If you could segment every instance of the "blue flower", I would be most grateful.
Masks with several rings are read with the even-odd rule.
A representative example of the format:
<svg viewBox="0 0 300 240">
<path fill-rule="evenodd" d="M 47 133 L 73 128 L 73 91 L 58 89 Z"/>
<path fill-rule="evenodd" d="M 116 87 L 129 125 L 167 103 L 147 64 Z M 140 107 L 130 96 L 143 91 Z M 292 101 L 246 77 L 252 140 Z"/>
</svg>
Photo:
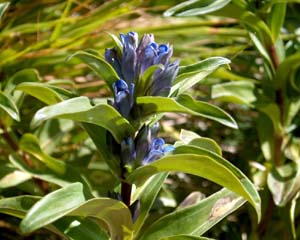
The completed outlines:
<svg viewBox="0 0 300 240">
<path fill-rule="evenodd" d="M 134 102 L 133 94 L 134 92 L 134 85 L 135 84 L 131 83 L 129 88 L 127 84 L 124 80 L 120 79 L 113 84 L 114 94 L 114 106 L 120 113 L 120 114 L 126 118 L 128 118 L 131 110 L 133 106 Z"/>
<path fill-rule="evenodd" d="M 136 96 L 144 95 L 153 96 L 167 96 L 169 93 L 171 85 L 178 72 L 179 61 L 177 60 L 170 64 L 170 59 L 173 53 L 172 45 L 166 44 L 161 44 L 159 45 L 155 42 L 153 34 L 145 34 L 139 43 L 138 38 L 138 34 L 134 32 L 130 32 L 125 35 L 120 33 L 121 42 L 123 47 L 122 54 L 118 52 L 116 48 L 106 49 L 105 56 L 106 61 L 109 62 L 116 71 L 120 78 L 124 80 L 129 87 L 132 83 L 137 86 L 142 75 L 151 66 L 160 64 L 162 66 L 155 71 L 151 83 L 148 84 L 146 89 L 142 89 L 140 93 L 135 93 Z"/>
</svg>

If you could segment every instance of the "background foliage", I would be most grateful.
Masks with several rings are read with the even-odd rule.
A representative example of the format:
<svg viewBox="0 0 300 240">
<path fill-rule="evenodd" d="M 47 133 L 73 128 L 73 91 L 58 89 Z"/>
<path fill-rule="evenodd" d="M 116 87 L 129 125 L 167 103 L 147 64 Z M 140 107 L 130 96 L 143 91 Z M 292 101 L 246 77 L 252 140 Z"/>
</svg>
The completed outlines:
<svg viewBox="0 0 300 240">
<path fill-rule="evenodd" d="M 183 66 L 198 62 L 209 57 L 222 56 L 231 60 L 230 69 L 222 66 L 188 91 L 196 99 L 219 105 L 233 116 L 239 126 L 238 130 L 229 128 L 211 120 L 193 116 L 168 114 L 163 118 L 161 136 L 170 142 L 180 139 L 180 129 L 188 129 L 204 137 L 211 138 L 221 146 L 224 158 L 228 159 L 251 179 L 260 190 L 262 201 L 262 220 L 258 225 L 254 210 L 245 205 L 206 233 L 205 236 L 220 239 L 296 239 L 300 236 L 298 195 L 299 191 L 299 112 L 300 106 L 299 83 L 299 1 L 248 1 L 244 0 L 190 1 L 176 6 L 184 1 L 82 1 L 70 0 L 16 1 L 1 5 L 0 12 L 1 22 L 0 43 L 1 91 L 0 100 L 1 106 L 0 173 L 0 192 L 4 206 L 11 204 L 20 205 L 19 211 L 11 215 L 20 217 L 42 196 L 54 191 L 60 186 L 79 192 L 82 186 L 69 183 L 79 181 L 93 190 L 93 195 L 104 196 L 117 186 L 117 181 L 97 152 L 88 135 L 79 125 L 69 120 L 51 120 L 37 128 L 29 126 L 36 112 L 43 107 L 76 96 L 87 96 L 96 103 L 111 95 L 102 78 L 75 57 L 67 61 L 69 56 L 79 50 L 96 49 L 102 56 L 105 48 L 113 46 L 113 41 L 106 32 L 117 34 L 123 32 L 154 33 L 157 41 L 172 43 L 174 50 L 174 59 L 179 58 Z M 172 173 L 165 181 L 145 226 L 167 213 L 171 212 L 192 192 L 192 200 L 208 196 L 219 190 L 219 186 L 205 179 L 182 173 Z M 20 236 L 20 219 L 1 213 L 1 238 L 8 239 L 32 239 L 60 239 L 59 230 L 56 235 L 45 229 L 38 230 L 27 237 Z M 70 213 L 76 211 L 75 206 L 83 203 L 89 193 L 75 197 L 70 196 Z M 82 220 L 81 225 L 87 228 L 92 226 L 99 237 L 106 234 L 91 220 Z M 64 162 L 75 167 L 68 170 L 67 182 L 55 176 L 65 167 Z M 59 226 L 67 226 L 75 217 L 71 214 L 56 226 L 49 225 L 52 231 Z M 75 228 L 66 229 L 69 237 L 81 235 Z M 13 202 L 9 197 L 32 195 Z M 26 95 L 18 93 L 12 94 L 16 87 Z M 151 229 L 159 229 L 161 223 L 157 222 Z M 42 85 L 26 83 L 32 81 L 44 83 Z M 5 97 L 13 94 L 13 103 Z M 155 181 L 162 182 L 165 175 Z M 79 209 L 76 216 L 81 216 Z M 117 220 L 111 215 L 109 219 Z"/>
</svg>

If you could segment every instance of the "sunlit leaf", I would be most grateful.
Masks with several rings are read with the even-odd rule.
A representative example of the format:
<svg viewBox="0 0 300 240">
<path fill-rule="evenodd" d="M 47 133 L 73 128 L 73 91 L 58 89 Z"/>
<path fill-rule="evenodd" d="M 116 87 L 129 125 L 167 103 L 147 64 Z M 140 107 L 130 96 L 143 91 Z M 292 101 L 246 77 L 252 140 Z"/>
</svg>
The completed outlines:
<svg viewBox="0 0 300 240">
<path fill-rule="evenodd" d="M 237 128 L 237 124 L 231 116 L 216 106 L 213 105 L 206 102 L 201 101 L 197 101 L 188 95 L 181 94 L 177 98 L 157 97 L 150 97 L 152 96 L 144 97 L 137 97 L 137 103 L 141 110 L 142 116 L 148 116 L 159 113 L 172 112 L 183 113 L 187 113 L 192 115 L 204 117 L 218 122 L 228 127 Z"/>
<path fill-rule="evenodd" d="M 169 9 L 165 12 L 164 11 L 164 16 L 168 17 L 173 15 L 178 16 L 196 16 L 205 14 L 216 11 L 217 10 L 222 8 L 230 2 L 232 0 L 210 0 L 206 1 L 200 0 L 189 0 L 184 2 L 183 2 Z"/>
<path fill-rule="evenodd" d="M 65 215 L 70 212 L 75 208 L 86 201 L 86 198 L 83 193 L 83 188 L 82 184 L 78 183 L 74 183 L 69 185 L 64 188 L 55 191 L 47 195 L 40 200 L 31 208 L 22 221 L 20 226 L 22 233 L 28 233 L 47 225 L 51 223 Z"/>
<path fill-rule="evenodd" d="M 79 59 L 85 63 L 93 70 L 104 80 L 105 80 L 109 88 L 113 91 L 112 86 L 115 81 L 119 80 L 119 77 L 115 71 L 109 63 L 103 58 L 98 55 L 94 55 L 88 52 L 80 51 L 78 51 L 69 57 L 68 59 L 75 57 L 79 58 Z"/>
<path fill-rule="evenodd" d="M 154 202 L 156 197 L 159 192 L 164 181 L 168 175 L 168 173 L 162 173 L 154 176 L 149 179 L 148 180 L 138 191 L 140 196 L 135 197 L 140 200 L 140 205 L 139 214 L 134 224 L 134 231 L 136 236 L 139 235 L 141 228 L 145 222 L 145 221 Z"/>
<path fill-rule="evenodd" d="M 225 217 L 237 209 L 245 203 L 245 200 L 227 189 L 224 189 L 191 206 L 178 210 L 166 215 L 159 219 L 146 229 L 141 238 L 142 240 L 159 239 L 167 239 L 172 236 L 182 234 L 189 234 L 197 236 L 204 234 L 209 229 L 220 221 Z"/>
<path fill-rule="evenodd" d="M 4 110 L 10 117 L 17 121 L 20 121 L 20 118 L 18 109 L 12 99 L 3 92 L 0 91 L 0 109 Z"/>
<path fill-rule="evenodd" d="M 110 131 L 117 141 L 120 142 L 126 137 L 133 135 L 133 129 L 129 122 L 124 118 L 111 106 L 107 104 L 101 104 L 94 106 L 91 105 L 89 99 L 86 97 L 79 97 L 67 100 L 54 105 L 48 106 L 41 109 L 36 113 L 32 121 L 32 126 L 34 127 L 49 119 L 56 118 L 68 119 L 81 122 L 91 123 L 102 127 Z"/>
<path fill-rule="evenodd" d="M 6 10 L 7 10 L 10 3 L 11 2 L 2 2 L 4 3 L 0 3 L 0 21 L 1 21 L 4 14 Z"/>
<path fill-rule="evenodd" d="M 63 188 L 55 191 L 45 196 L 30 209 L 21 223 L 20 228 L 24 233 L 28 233 L 45 226 L 55 221 L 64 216 L 94 217 L 106 223 L 109 232 L 110 232 L 112 239 L 120 238 L 121 239 L 125 239 L 132 234 L 132 223 L 130 211 L 122 202 L 113 199 L 105 198 L 96 198 L 88 200 L 83 193 L 83 186 L 79 183 L 75 183 Z"/>
<path fill-rule="evenodd" d="M 129 175 L 128 180 L 138 185 L 138 186 L 147 180 L 147 178 L 157 173 L 167 171 L 180 171 L 206 178 L 219 184 L 242 196 L 252 204 L 256 210 L 259 220 L 260 218 L 260 198 L 255 188 L 249 179 L 236 167 L 220 156 L 204 149 L 192 146 L 179 146 L 174 151 L 174 155 L 166 156 L 145 166 L 138 168 Z"/>
<path fill-rule="evenodd" d="M 171 89 L 170 95 L 172 96 L 176 96 L 184 92 L 192 87 L 218 68 L 219 67 L 230 63 L 230 60 L 227 59 L 222 57 L 212 57 L 207 59 L 206 59 L 194 64 L 180 67 L 178 75 Z"/>
<path fill-rule="evenodd" d="M 36 83 L 27 82 L 19 84 L 16 88 L 16 90 L 19 90 L 24 92 L 34 97 L 47 104 L 54 104 L 63 101 L 65 98 L 74 96 L 72 94 L 72 93 L 64 89 L 58 87 L 43 83 Z"/>
</svg>

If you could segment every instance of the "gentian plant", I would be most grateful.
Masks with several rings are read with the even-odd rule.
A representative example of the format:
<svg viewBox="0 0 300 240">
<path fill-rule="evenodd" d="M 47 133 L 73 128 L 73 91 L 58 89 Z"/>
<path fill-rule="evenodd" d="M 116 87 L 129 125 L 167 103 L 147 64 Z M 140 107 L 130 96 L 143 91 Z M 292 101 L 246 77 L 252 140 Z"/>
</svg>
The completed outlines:
<svg viewBox="0 0 300 240">
<path fill-rule="evenodd" d="M 260 220 L 260 198 L 253 184 L 242 172 L 223 157 L 221 149 L 212 139 L 204 138 L 189 130 L 181 130 L 180 139 L 173 144 L 166 142 L 159 134 L 159 121 L 166 112 L 184 113 L 207 118 L 236 129 L 237 123 L 225 112 L 219 108 L 203 101 L 199 101 L 187 94 L 187 90 L 220 66 L 229 64 L 230 60 L 220 57 L 213 57 L 191 65 L 179 67 L 179 60 L 171 60 L 173 49 L 169 44 L 156 44 L 153 34 L 145 34 L 139 42 L 138 33 L 130 32 L 120 35 L 120 39 L 111 34 L 115 46 L 105 51 L 104 57 L 94 50 L 80 51 L 69 57 L 80 59 L 90 67 L 105 81 L 114 96 L 108 99 L 90 99 L 84 96 L 75 96 L 66 90 L 49 84 L 34 82 L 15 84 L 15 93 L 27 93 L 49 105 L 36 112 L 31 124 L 33 128 L 40 128 L 51 119 L 69 119 L 80 123 L 96 147 L 101 160 L 105 161 L 114 178 L 114 187 L 105 194 L 97 194 L 96 187 L 88 181 L 88 176 L 83 171 L 51 156 L 44 152 L 36 136 L 29 133 L 23 135 L 20 146 L 23 154 L 17 153 L 11 155 L 11 162 L 26 174 L 61 187 L 43 197 L 27 196 L 12 197 L 0 201 L 0 211 L 23 219 L 20 226 L 22 233 L 28 233 L 42 227 L 70 239 L 82 239 L 88 236 L 93 239 L 207 239 L 200 237 L 210 228 L 247 201 L 253 206 Z M 171 212 L 154 221 L 150 217 L 150 211 L 170 171 L 179 171 L 206 178 L 225 188 L 200 201 L 195 201 Z M 45 165 L 47 172 L 41 173 L 24 165 L 21 158 L 28 155 Z M 5 99 L 14 94 L 12 90 L 5 95 Z M 32 91 L 32 87 L 44 91 Z M 45 97 L 45 91 L 51 99 Z"/>
</svg>

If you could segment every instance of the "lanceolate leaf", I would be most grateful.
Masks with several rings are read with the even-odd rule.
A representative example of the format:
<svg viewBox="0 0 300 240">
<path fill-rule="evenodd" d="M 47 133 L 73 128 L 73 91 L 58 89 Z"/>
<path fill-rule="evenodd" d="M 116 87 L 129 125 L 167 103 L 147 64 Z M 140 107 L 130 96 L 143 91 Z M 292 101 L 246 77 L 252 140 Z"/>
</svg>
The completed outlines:
<svg viewBox="0 0 300 240">
<path fill-rule="evenodd" d="M 199 82 L 219 67 L 230 63 L 230 60 L 227 59 L 222 57 L 212 57 L 207 59 L 206 59 L 195 64 L 190 65 L 181 67 L 179 68 L 179 72 L 177 77 L 171 89 L 170 95 L 172 96 L 176 96 L 184 92 Z"/>
<path fill-rule="evenodd" d="M 134 224 L 134 228 L 135 236 L 138 236 L 142 226 L 143 226 L 150 210 L 161 188 L 164 181 L 167 177 L 169 173 L 161 173 L 151 177 L 144 185 L 146 186 L 142 186 L 139 195 L 142 197 L 138 197 L 138 198 L 140 202 L 140 208 L 138 217 L 135 222 Z"/>
<path fill-rule="evenodd" d="M 233 128 L 237 128 L 237 124 L 231 116 L 224 111 L 217 107 L 208 103 L 200 101 L 196 101 L 188 95 L 181 95 L 176 98 L 158 97 L 137 97 L 137 105 L 141 107 L 142 116 L 148 116 L 153 114 L 169 112 L 187 113 L 190 114 L 207 118 L 218 122 L 222 124 Z"/>
<path fill-rule="evenodd" d="M 113 91 L 112 86 L 115 81 L 119 80 L 119 78 L 117 74 L 113 68 L 111 66 L 105 59 L 98 55 L 94 55 L 88 52 L 80 51 L 79 51 L 70 56 L 69 59 L 76 57 L 78 58 L 85 63 L 99 75 L 107 84 L 109 88 Z"/>
<path fill-rule="evenodd" d="M 132 223 L 130 211 L 122 202 L 113 199 L 105 198 L 97 198 L 86 201 L 86 197 L 83 193 L 83 189 L 81 183 L 75 183 L 53 192 L 45 196 L 32 207 L 26 215 L 26 216 L 21 223 L 20 228 L 24 233 L 28 233 L 54 222 L 64 216 L 93 217 L 107 224 L 107 230 L 110 232 L 112 239 L 130 239 L 132 232 Z"/>
<path fill-rule="evenodd" d="M 28 233 L 45 226 L 64 216 L 65 215 L 70 212 L 81 204 L 85 202 L 86 198 L 83 193 L 83 188 L 82 184 L 78 183 L 74 183 L 69 185 L 64 188 L 60 189 L 49 194 L 44 197 L 33 206 L 26 215 L 21 223 L 20 228 L 23 233 Z"/>
<path fill-rule="evenodd" d="M 260 218 L 260 198 L 255 188 L 249 179 L 236 167 L 220 156 L 204 149 L 192 146 L 179 146 L 174 151 L 174 155 L 166 156 L 145 166 L 138 168 L 129 175 L 128 180 L 138 185 L 140 185 L 150 176 L 159 172 L 168 171 L 180 171 L 206 178 L 242 196 L 253 205 L 257 213 L 259 220 Z"/>
<path fill-rule="evenodd" d="M 49 105 L 57 103 L 64 100 L 65 98 L 72 97 L 72 93 L 64 89 L 58 87 L 43 83 L 32 83 L 26 82 L 18 85 L 16 89 L 24 92 L 32 96 Z"/>
<path fill-rule="evenodd" d="M 189 0 L 184 2 L 183 2 L 169 9 L 165 12 L 164 11 L 164 16 L 168 17 L 173 15 L 178 16 L 183 16 L 181 17 L 188 16 L 196 16 L 209 13 L 217 10 L 222 8 L 230 2 L 232 0 L 211 0 L 207 1 L 199 0 Z"/>
<path fill-rule="evenodd" d="M 10 3 L 8 2 L 2 2 L 4 3 L 0 3 L 0 23 L 2 19 L 2 18 Z"/>
<path fill-rule="evenodd" d="M 285 19 L 287 3 L 286 2 L 284 3 L 278 3 L 273 5 L 272 8 L 271 12 L 269 15 L 269 19 L 270 19 L 269 23 L 274 42 L 276 42 L 277 39 L 279 35 Z"/>
<path fill-rule="evenodd" d="M 132 136 L 134 131 L 132 127 L 129 122 L 118 113 L 112 106 L 105 104 L 101 104 L 94 106 L 91 105 L 87 97 L 79 97 L 68 100 L 59 103 L 54 105 L 45 107 L 39 110 L 35 115 L 32 122 L 32 126 L 34 127 L 40 124 L 44 121 L 53 118 L 71 119 L 72 120 L 81 122 L 90 123 L 100 126 L 108 130 L 115 138 L 117 142 L 121 142 L 125 137 Z"/>
<path fill-rule="evenodd" d="M 141 238 L 141 240 L 159 239 L 169 237 L 176 235 L 183 234 L 188 234 L 198 236 L 203 234 L 213 226 L 223 219 L 225 217 L 237 209 L 246 202 L 245 200 L 227 189 L 224 189 L 197 203 L 193 205 L 173 212 L 159 219 L 155 222 L 148 228 L 145 231 Z"/>
<path fill-rule="evenodd" d="M 17 121 L 20 121 L 19 112 L 15 104 L 12 99 L 2 92 L 0 92 L 0 109 L 4 110 L 10 117 Z"/>
</svg>

